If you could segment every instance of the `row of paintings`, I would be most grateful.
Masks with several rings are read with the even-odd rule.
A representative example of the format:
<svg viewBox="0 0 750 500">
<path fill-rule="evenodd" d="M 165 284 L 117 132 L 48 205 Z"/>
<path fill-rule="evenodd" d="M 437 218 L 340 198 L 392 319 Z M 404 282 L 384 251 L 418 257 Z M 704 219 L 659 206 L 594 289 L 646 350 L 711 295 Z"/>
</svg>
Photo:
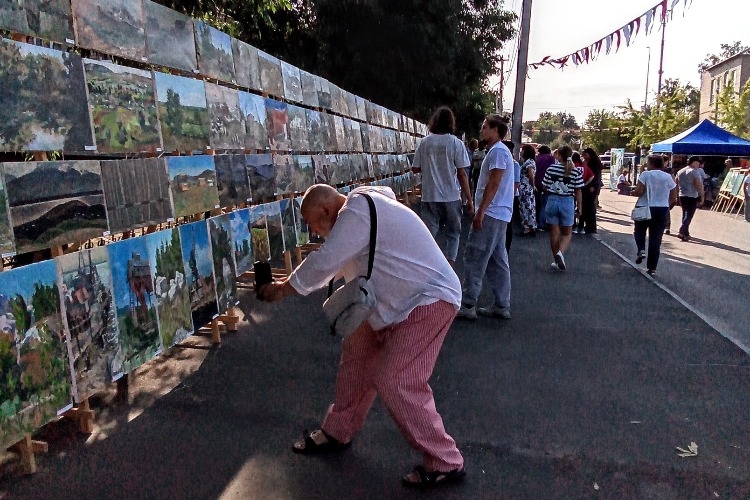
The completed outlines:
<svg viewBox="0 0 750 500">
<path fill-rule="evenodd" d="M 0 111 L 0 151 L 93 151 L 113 153 L 202 150 L 209 146 L 215 149 L 266 149 L 282 151 L 335 151 L 412 152 L 416 147 L 417 138 L 408 133 L 372 125 L 192 78 L 126 67 L 103 61 L 84 59 L 74 54 L 0 38 L 0 61 L 4 62 L 0 71 L 0 96 L 5 104 Z"/>
</svg>

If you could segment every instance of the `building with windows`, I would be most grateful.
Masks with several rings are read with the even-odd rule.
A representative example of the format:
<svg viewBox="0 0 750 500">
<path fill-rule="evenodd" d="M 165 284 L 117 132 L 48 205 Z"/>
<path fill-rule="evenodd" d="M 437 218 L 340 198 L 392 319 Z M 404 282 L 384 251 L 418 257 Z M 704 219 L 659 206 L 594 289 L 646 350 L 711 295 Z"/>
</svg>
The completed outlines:
<svg viewBox="0 0 750 500">
<path fill-rule="evenodd" d="M 717 116 L 717 99 L 720 93 L 725 87 L 730 86 L 734 88 L 735 92 L 739 92 L 742 87 L 750 77 L 750 52 L 743 52 L 726 59 L 708 68 L 703 72 L 701 80 L 701 98 L 699 108 L 699 120 L 708 119 L 716 122 Z M 750 118 L 750 108 L 748 114 Z"/>
</svg>

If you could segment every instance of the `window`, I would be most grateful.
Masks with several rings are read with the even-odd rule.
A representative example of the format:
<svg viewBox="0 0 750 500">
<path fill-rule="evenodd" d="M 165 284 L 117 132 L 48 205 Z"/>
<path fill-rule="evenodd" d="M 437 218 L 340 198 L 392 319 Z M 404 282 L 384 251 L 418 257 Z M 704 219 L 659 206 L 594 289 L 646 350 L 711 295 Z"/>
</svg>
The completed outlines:
<svg viewBox="0 0 750 500">
<path fill-rule="evenodd" d="M 730 84 L 732 86 L 733 90 L 737 91 L 736 87 L 735 89 L 736 79 L 736 70 L 731 71 Z"/>
<path fill-rule="evenodd" d="M 710 86 L 709 100 L 709 104 L 713 105 L 716 89 L 716 79 L 711 79 Z"/>
</svg>

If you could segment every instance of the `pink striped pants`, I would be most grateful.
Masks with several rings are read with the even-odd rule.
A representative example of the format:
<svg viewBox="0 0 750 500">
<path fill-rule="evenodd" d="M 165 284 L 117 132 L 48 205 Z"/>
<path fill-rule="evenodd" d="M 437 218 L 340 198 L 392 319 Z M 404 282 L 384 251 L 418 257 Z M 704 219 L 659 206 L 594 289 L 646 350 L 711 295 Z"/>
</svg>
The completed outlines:
<svg viewBox="0 0 750 500">
<path fill-rule="evenodd" d="M 413 448 L 423 453 L 425 469 L 446 472 L 463 466 L 463 458 L 454 441 L 445 431 L 442 420 L 436 409 L 432 391 L 428 383 L 445 337 L 456 315 L 456 308 L 448 302 L 440 301 L 415 308 L 405 321 L 375 332 L 367 321 L 342 342 L 342 354 L 336 381 L 335 401 L 330 407 L 322 425 L 324 431 L 341 442 L 348 442 L 362 428 L 367 414 L 378 394 L 404 437 Z"/>
</svg>

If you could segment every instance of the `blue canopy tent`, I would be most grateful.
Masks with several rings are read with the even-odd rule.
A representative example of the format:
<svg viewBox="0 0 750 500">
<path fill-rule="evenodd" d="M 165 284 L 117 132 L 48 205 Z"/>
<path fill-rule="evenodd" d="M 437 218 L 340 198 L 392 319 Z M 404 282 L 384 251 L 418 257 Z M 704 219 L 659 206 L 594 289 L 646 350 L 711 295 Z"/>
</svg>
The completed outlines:
<svg viewBox="0 0 750 500">
<path fill-rule="evenodd" d="M 715 155 L 738 156 L 750 156 L 750 142 L 732 134 L 714 124 L 709 119 L 704 119 L 700 123 L 678 135 L 666 140 L 653 144 L 651 149 L 655 153 L 665 153 L 689 155 Z"/>
</svg>

